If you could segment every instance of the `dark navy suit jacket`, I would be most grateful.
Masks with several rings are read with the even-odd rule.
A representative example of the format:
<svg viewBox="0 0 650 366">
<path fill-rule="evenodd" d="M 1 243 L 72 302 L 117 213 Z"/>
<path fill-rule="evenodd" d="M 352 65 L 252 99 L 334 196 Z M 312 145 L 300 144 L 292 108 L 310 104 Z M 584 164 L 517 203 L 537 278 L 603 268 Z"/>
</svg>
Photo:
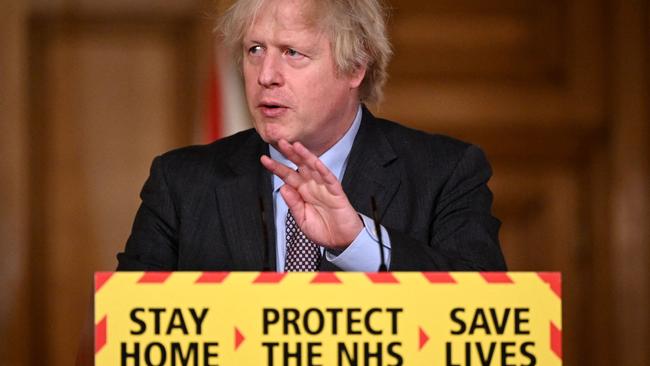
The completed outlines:
<svg viewBox="0 0 650 366">
<path fill-rule="evenodd" d="M 507 269 L 497 240 L 500 221 L 491 215 L 492 195 L 486 184 L 491 175 L 491 169 L 482 151 L 476 147 L 445 136 L 426 134 L 374 116 L 364 107 L 362 122 L 352 148 L 342 185 L 354 209 L 372 218 L 371 196 L 376 197 L 382 224 L 389 233 L 392 245 L 390 270 L 444 271 L 455 270 L 482 271 Z M 271 176 L 259 162 L 260 155 L 268 153 L 268 146 L 252 128 L 208 145 L 181 148 L 157 157 L 152 164 L 150 175 L 141 192 L 142 201 L 124 252 L 118 254 L 118 270 L 177 270 L 222 271 L 275 269 L 275 236 L 273 224 Z M 263 202 L 269 227 L 268 244 L 264 239 L 259 197 Z M 337 270 L 335 266 L 324 260 L 320 270 Z"/>
</svg>

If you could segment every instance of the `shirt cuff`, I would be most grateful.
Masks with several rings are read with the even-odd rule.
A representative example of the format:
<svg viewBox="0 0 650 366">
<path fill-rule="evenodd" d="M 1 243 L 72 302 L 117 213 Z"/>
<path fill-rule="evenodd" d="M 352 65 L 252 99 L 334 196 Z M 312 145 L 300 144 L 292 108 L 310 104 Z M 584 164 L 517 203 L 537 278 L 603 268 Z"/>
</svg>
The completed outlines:
<svg viewBox="0 0 650 366">
<path fill-rule="evenodd" d="M 373 220 L 363 214 L 359 214 L 363 221 L 364 227 L 350 245 L 343 251 L 338 253 L 334 253 L 327 250 L 325 251 L 326 259 L 344 271 L 373 272 L 378 271 L 381 261 L 379 243 L 375 230 L 375 224 Z M 390 264 L 391 245 L 388 233 L 384 227 L 380 226 L 384 250 L 385 263 L 388 268 Z"/>
</svg>

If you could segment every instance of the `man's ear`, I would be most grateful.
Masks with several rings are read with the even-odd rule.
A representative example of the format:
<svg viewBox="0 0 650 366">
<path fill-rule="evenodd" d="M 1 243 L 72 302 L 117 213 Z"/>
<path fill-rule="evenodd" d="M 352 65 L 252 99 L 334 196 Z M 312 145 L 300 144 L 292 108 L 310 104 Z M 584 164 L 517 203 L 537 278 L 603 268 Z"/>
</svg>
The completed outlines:
<svg viewBox="0 0 650 366">
<path fill-rule="evenodd" d="M 367 69 L 365 65 L 358 67 L 350 73 L 349 78 L 350 84 L 349 84 L 351 89 L 359 88 L 365 76 Z"/>
</svg>

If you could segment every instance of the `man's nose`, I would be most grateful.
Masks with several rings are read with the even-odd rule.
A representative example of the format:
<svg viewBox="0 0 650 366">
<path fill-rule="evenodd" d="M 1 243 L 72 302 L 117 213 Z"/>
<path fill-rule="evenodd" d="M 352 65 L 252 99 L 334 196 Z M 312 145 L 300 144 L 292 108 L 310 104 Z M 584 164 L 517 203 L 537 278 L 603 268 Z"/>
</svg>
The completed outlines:
<svg viewBox="0 0 650 366">
<path fill-rule="evenodd" d="M 258 77 L 258 84 L 266 88 L 270 88 L 276 86 L 282 86 L 283 80 L 281 69 L 281 61 L 279 56 L 269 53 L 264 58 L 261 64 L 261 68 Z"/>
</svg>

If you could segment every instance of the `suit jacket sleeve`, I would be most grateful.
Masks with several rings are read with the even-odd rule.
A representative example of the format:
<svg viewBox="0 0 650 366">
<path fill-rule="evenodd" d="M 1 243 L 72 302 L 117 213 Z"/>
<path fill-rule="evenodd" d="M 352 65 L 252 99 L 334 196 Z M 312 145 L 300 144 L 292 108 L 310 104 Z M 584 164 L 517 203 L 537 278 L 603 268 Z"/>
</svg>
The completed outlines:
<svg viewBox="0 0 650 366">
<path fill-rule="evenodd" d="M 177 236 L 178 221 L 176 212 L 164 172 L 164 161 L 160 156 L 153 161 L 149 177 L 145 183 L 140 195 L 142 202 L 137 212 L 130 237 L 127 242 L 124 252 L 118 254 L 118 270 L 173 270 L 177 267 L 178 255 L 178 240 Z"/>
<path fill-rule="evenodd" d="M 442 187 L 434 209 L 428 242 L 418 241 L 399 231 L 388 229 L 392 245 L 390 270 L 489 271 L 502 271 L 507 269 L 499 246 L 498 233 L 500 222 L 491 215 L 492 194 L 487 185 L 491 173 L 491 169 L 482 151 L 475 146 L 469 145 Z"/>
</svg>

